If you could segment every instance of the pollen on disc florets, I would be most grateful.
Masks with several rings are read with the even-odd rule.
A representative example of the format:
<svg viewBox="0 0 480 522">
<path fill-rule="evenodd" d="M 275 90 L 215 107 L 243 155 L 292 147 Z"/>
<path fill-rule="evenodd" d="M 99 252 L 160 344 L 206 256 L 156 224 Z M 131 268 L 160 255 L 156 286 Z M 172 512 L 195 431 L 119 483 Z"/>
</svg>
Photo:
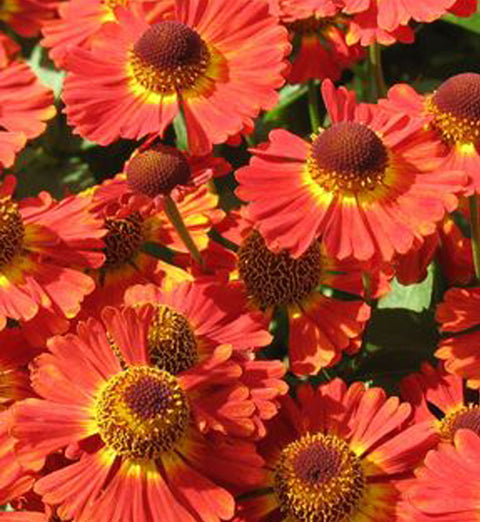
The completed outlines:
<svg viewBox="0 0 480 522">
<path fill-rule="evenodd" d="M 143 240 L 143 220 L 138 212 L 135 212 L 124 218 L 107 218 L 105 224 L 108 231 L 104 239 L 106 260 L 103 266 L 107 269 L 115 269 L 133 261 L 134 256 L 139 250 Z"/>
<path fill-rule="evenodd" d="M 355 193 L 373 190 L 382 184 L 388 164 L 388 152 L 381 139 L 369 128 L 362 124 L 354 122 L 338 122 L 314 137 L 312 142 L 307 160 L 307 168 L 312 178 L 324 189 L 329 192 L 336 191 L 344 191 L 350 193 Z"/>
<path fill-rule="evenodd" d="M 426 104 L 427 112 L 433 115 L 433 127 L 438 130 L 446 141 L 463 143 L 476 142 L 480 139 L 480 74 L 472 73 L 464 73 L 452 77 L 443 83 L 431 96 L 427 97 Z"/>
<path fill-rule="evenodd" d="M 129 162 L 126 168 L 127 183 L 133 191 L 139 192 L 153 198 L 158 195 L 164 195 L 169 193 L 178 185 L 184 185 L 188 183 L 191 173 L 190 166 L 184 153 L 175 148 L 163 145 L 157 145 L 150 149 L 140 153 L 133 157 Z"/>
<path fill-rule="evenodd" d="M 22 250 L 25 232 L 23 221 L 17 205 L 8 197 L 0 198 L 0 269 L 9 264 Z"/>
<path fill-rule="evenodd" d="M 151 363 L 158 368 L 165 370 L 172 374 L 177 374 L 190 368 L 198 361 L 197 344 L 193 331 L 186 317 L 182 314 L 171 307 L 166 305 L 157 305 L 155 314 L 152 319 L 147 335 L 147 344 L 150 356 Z"/>
<path fill-rule="evenodd" d="M 175 377 L 165 371 L 155 368 L 143 366 L 133 366 L 110 378 L 100 392 L 95 405 L 95 413 L 98 430 L 103 442 L 119 455 L 134 459 L 154 459 L 169 451 L 183 438 L 190 420 L 190 409 L 186 395 Z"/>
<path fill-rule="evenodd" d="M 281 510 L 288 519 L 300 522 L 346 522 L 355 511 L 363 496 L 365 485 L 365 478 L 360 460 L 350 449 L 345 441 L 335 435 L 315 434 L 308 433 L 299 439 L 291 443 L 282 450 L 274 470 L 274 489 L 279 501 Z"/>
<path fill-rule="evenodd" d="M 455 433 L 458 429 L 469 429 L 480 436 L 480 407 L 476 405 L 467 405 L 469 406 L 464 406 L 450 413 L 438 422 L 438 429 L 442 438 L 450 442 L 453 441 Z"/>
<path fill-rule="evenodd" d="M 322 259 L 321 248 L 319 242 L 314 242 L 304 254 L 298 258 L 294 258 L 285 251 L 274 253 L 267 248 L 265 241 L 259 232 L 253 231 L 244 241 L 238 252 L 238 262 L 239 274 L 245 285 L 250 296 L 259 308 L 266 309 L 276 306 L 285 306 L 300 303 L 319 285 L 322 273 Z"/>
<path fill-rule="evenodd" d="M 193 87 L 199 78 L 204 75 L 210 62 L 210 53 L 206 44 L 195 30 L 180 22 L 168 20 L 156 23 L 147 29 L 134 45 L 130 59 L 130 64 L 133 78 L 136 82 L 149 91 L 161 94 L 173 94 Z"/>
</svg>

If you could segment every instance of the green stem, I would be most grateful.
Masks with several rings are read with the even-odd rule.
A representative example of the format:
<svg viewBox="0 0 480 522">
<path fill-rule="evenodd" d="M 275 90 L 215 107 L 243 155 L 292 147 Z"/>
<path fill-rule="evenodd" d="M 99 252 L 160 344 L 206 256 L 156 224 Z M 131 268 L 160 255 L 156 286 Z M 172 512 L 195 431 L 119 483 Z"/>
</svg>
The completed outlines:
<svg viewBox="0 0 480 522">
<path fill-rule="evenodd" d="M 372 90 L 372 101 L 376 101 L 380 98 L 385 97 L 387 92 L 387 88 L 385 83 L 382 66 L 381 55 L 381 46 L 377 43 L 373 43 L 369 48 L 369 60 L 371 73 L 373 77 Z"/>
<path fill-rule="evenodd" d="M 367 304 L 371 306 L 372 306 L 372 290 L 371 286 L 372 286 L 371 274 L 367 272 L 362 272 L 362 279 L 364 290 L 364 299 Z"/>
<path fill-rule="evenodd" d="M 479 209 L 478 196 L 479 195 L 475 194 L 469 197 L 470 214 L 471 226 L 471 237 L 472 251 L 476 278 L 477 282 L 480 282 L 480 226 Z"/>
<path fill-rule="evenodd" d="M 310 121 L 313 133 L 317 131 L 320 126 L 319 110 L 318 105 L 318 86 L 316 86 L 314 81 L 310 80 L 308 83 L 308 104 Z"/>
<path fill-rule="evenodd" d="M 203 260 L 199 251 L 192 238 L 174 201 L 170 195 L 165 195 L 164 198 L 165 207 L 164 209 L 167 216 L 190 253 L 195 261 L 201 266 L 203 266 Z"/>
</svg>

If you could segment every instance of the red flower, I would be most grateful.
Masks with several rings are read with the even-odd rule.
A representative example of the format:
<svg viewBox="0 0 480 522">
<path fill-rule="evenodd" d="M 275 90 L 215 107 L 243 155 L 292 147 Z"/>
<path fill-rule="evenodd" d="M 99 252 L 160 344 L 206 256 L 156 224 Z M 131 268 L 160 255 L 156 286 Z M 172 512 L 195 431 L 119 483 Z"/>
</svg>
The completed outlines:
<svg viewBox="0 0 480 522">
<path fill-rule="evenodd" d="M 276 0 L 270 0 L 272 12 L 278 15 L 288 30 L 294 45 L 292 67 L 288 77 L 289 83 L 302 83 L 312 79 L 322 79 L 329 78 L 336 81 L 340 78 L 342 70 L 351 66 L 365 56 L 359 45 L 349 46 L 346 42 L 346 33 L 348 26 L 348 19 L 340 14 L 340 6 L 329 0 L 325 1 L 299 0 L 292 1 Z"/>
<path fill-rule="evenodd" d="M 265 436 L 265 430 L 263 421 L 272 417 L 277 411 L 276 399 L 278 395 L 287 393 L 288 388 L 285 382 L 281 380 L 285 371 L 284 365 L 279 361 L 254 361 L 255 351 L 271 342 L 271 335 L 266 331 L 267 325 L 265 319 L 257 312 L 248 312 L 246 308 L 246 299 L 242 292 L 233 285 L 181 282 L 176 284 L 172 290 L 166 291 L 152 285 L 137 285 L 127 290 L 124 301 L 132 306 L 150 303 L 157 307 L 159 316 L 164 318 L 165 325 L 159 324 L 162 334 L 154 340 L 156 345 L 165 348 L 172 335 L 178 340 L 178 348 L 184 352 L 184 362 L 196 360 L 200 363 L 212 355 L 216 347 L 221 344 L 231 344 L 233 350 L 232 359 L 243 368 L 243 374 L 238 380 L 239 388 L 236 393 L 249 390 L 257 412 L 243 424 L 237 425 L 235 421 L 226 419 L 222 421 L 229 426 L 228 431 L 239 436 Z M 201 419 L 202 429 L 217 427 L 220 431 L 226 432 L 217 419 L 223 415 L 215 411 L 224 399 L 225 390 L 216 395 L 212 392 L 207 409 L 197 412 L 197 418 Z M 181 337 L 180 323 L 189 325 L 191 334 L 188 339 Z M 167 326 L 169 317 L 173 324 L 178 331 L 168 331 Z"/>
<path fill-rule="evenodd" d="M 397 84 L 388 91 L 388 99 L 379 101 L 384 107 L 397 113 L 404 113 L 420 120 L 424 125 L 429 127 L 442 141 L 447 152 L 442 169 L 455 169 L 462 170 L 468 174 L 470 178 L 467 190 L 469 194 L 473 191 L 480 192 L 480 74 L 472 73 L 464 73 L 452 77 L 441 84 L 432 94 L 420 95 L 410 86 L 406 84 Z"/>
<path fill-rule="evenodd" d="M 359 520 L 385 522 L 396 520 L 397 505 L 400 499 L 400 486 L 422 457 L 428 434 L 421 425 L 407 427 L 411 412 L 409 404 L 400 402 L 396 397 L 387 398 L 383 390 L 378 388 L 366 389 L 363 383 L 354 383 L 349 388 L 338 378 L 314 390 L 310 385 L 301 385 L 297 390 L 297 400 L 285 396 L 280 413 L 270 423 L 266 439 L 260 443 L 260 452 L 266 460 L 267 477 L 264 482 L 251 492 L 252 498 L 245 494 L 239 510 L 238 521 L 309 520 Z"/>
<path fill-rule="evenodd" d="M 33 37 L 37 36 L 43 23 L 55 16 L 59 0 L 16 0 L 2 2 L 0 9 L 0 19 L 13 29 L 15 32 L 24 37 Z"/>
<path fill-rule="evenodd" d="M 101 144 L 108 144 L 120 137 L 138 139 L 148 135 L 161 135 L 181 109 L 186 121 L 189 149 L 193 154 L 203 154 L 211 150 L 213 143 L 221 143 L 250 125 L 261 109 L 268 109 L 274 106 L 278 97 L 275 89 L 283 85 L 284 56 L 289 52 L 286 31 L 276 24 L 275 18 L 269 15 L 267 5 L 259 0 L 210 1 L 190 0 L 182 1 L 176 0 L 174 19 L 149 24 L 138 9 L 116 9 L 117 22 L 104 26 L 89 51 L 78 48 L 72 51 L 67 64 L 68 74 L 65 82 L 64 97 L 68 119 L 78 133 Z"/>
<path fill-rule="evenodd" d="M 425 458 L 424 466 L 416 470 L 417 479 L 413 481 L 406 494 L 407 499 L 416 511 L 412 520 L 423 522 L 433 521 L 438 522 L 465 522 L 474 520 L 478 518 L 479 493 L 480 483 L 478 477 L 478 464 L 480 457 L 480 438 L 470 430 L 460 430 L 455 434 L 454 445 L 448 444 L 441 444 L 438 449 L 430 451 Z"/>
<path fill-rule="evenodd" d="M 463 391 L 463 379 L 455 375 L 448 374 L 441 365 L 437 368 L 432 367 L 429 363 L 424 363 L 421 368 L 421 372 L 412 374 L 404 378 L 401 383 L 401 396 L 410 403 L 413 409 L 414 418 L 416 422 L 429 422 L 432 430 L 432 448 L 440 442 L 453 442 L 454 435 L 460 429 L 470 429 L 480 436 L 480 408 L 478 399 L 472 402 Z"/>
<path fill-rule="evenodd" d="M 59 17 L 55 19 L 46 21 L 43 25 L 42 30 L 44 37 L 40 44 L 50 49 L 49 55 L 58 67 L 64 67 L 66 58 L 72 48 L 77 47 L 89 49 L 97 34 L 104 24 L 115 21 L 115 7 L 128 4 L 128 0 L 70 0 L 59 4 L 58 11 Z M 144 3 L 149 17 L 153 15 L 157 18 L 162 18 L 168 14 L 173 14 L 173 0 L 162 0 L 156 3 L 149 0 L 129 0 L 133 2 Z"/>
<path fill-rule="evenodd" d="M 33 318 L 43 308 L 61 317 L 72 318 L 78 313 L 82 299 L 95 288 L 94 281 L 82 272 L 82 269 L 99 267 L 105 258 L 100 251 L 104 243 L 100 239 L 105 233 L 101 222 L 88 212 L 91 198 L 70 196 L 57 203 L 45 192 L 40 193 L 38 198 L 27 199 L 18 203 L 14 202 L 11 197 L 15 184 L 14 177 L 8 176 L 0 187 L 0 330 L 4 328 L 8 318 L 27 321 Z"/>
<path fill-rule="evenodd" d="M 38 136 L 46 129 L 46 121 L 54 116 L 56 112 L 53 102 L 53 94 L 51 90 L 44 87 L 26 64 L 18 61 L 13 61 L 0 70 L 0 100 L 2 107 L 0 118 L 0 163 L 7 168 L 12 166 L 16 155 L 25 145 L 27 140 Z"/>
<path fill-rule="evenodd" d="M 440 331 L 448 335 L 441 340 L 435 355 L 444 361 L 446 370 L 467 380 L 467 385 L 476 388 L 480 388 L 480 355 L 478 351 L 478 345 L 480 341 L 480 333 L 476 328 L 480 323 L 479 301 L 480 297 L 480 288 L 453 288 L 447 291 L 444 297 L 444 302 L 437 307 L 436 319 L 440 324 Z"/>
<path fill-rule="evenodd" d="M 88 272 L 97 282 L 97 288 L 84 303 L 84 317 L 97 313 L 106 305 L 120 305 L 123 301 L 124 294 L 127 288 L 134 284 L 159 283 L 172 266 L 167 261 L 173 262 L 176 252 L 187 252 L 186 248 L 164 211 L 164 203 L 161 197 L 153 198 L 133 192 L 125 182 L 125 175 L 120 175 L 112 180 L 108 180 L 94 190 L 94 210 L 97 216 L 102 219 L 107 230 L 105 238 L 105 263 L 97 270 Z M 217 208 L 218 196 L 211 193 L 205 183 L 197 187 L 191 186 L 181 190 L 175 190 L 172 196 L 176 203 L 186 226 L 197 247 L 202 250 L 207 246 L 208 240 L 207 232 L 213 224 L 222 219 L 224 213 Z M 200 174 L 205 174 L 205 170 L 199 169 Z"/>
<path fill-rule="evenodd" d="M 176 373 L 169 373 L 150 350 L 149 333 L 158 310 L 150 305 L 141 307 L 103 310 L 103 324 L 93 319 L 78 325 L 77 333 L 50 339 L 50 352 L 39 356 L 32 366 L 32 384 L 41 399 L 28 399 L 14 405 L 15 419 L 11 432 L 18 441 L 15 449 L 21 463 L 33 469 L 41 468 L 47 456 L 64 449 L 66 457 L 74 461 L 70 465 L 46 475 L 36 482 L 34 489 L 47 504 L 56 505 L 59 517 L 83 522 L 93 520 L 126 520 L 133 522 L 160 520 L 191 522 L 197 519 L 224 520 L 233 517 L 234 500 L 223 486 L 254 486 L 262 476 L 261 461 L 250 443 L 214 432 L 202 433 L 195 413 L 208 407 L 213 389 L 213 399 L 229 389 L 216 413 L 240 421 L 250 417 L 252 410 L 249 400 L 242 394 L 232 392 L 243 370 L 231 359 L 232 348 L 227 345 L 220 346 L 201 362 L 184 366 Z M 180 363 L 184 352 L 171 350 L 166 359 L 171 364 Z M 160 335 L 162 331 L 160 324 L 153 328 Z"/>
<path fill-rule="evenodd" d="M 459 16 L 470 16 L 475 12 L 477 7 L 476 0 L 343 0 L 344 5 L 343 12 L 353 15 L 351 40 L 356 41 L 361 40 L 362 45 L 370 45 L 375 41 L 387 45 L 392 44 L 397 40 L 403 42 L 413 42 L 413 34 L 407 25 L 412 19 L 419 22 L 431 22 L 439 18 L 448 12 L 453 12 Z"/>
<path fill-rule="evenodd" d="M 248 213 L 272 250 L 286 249 L 295 257 L 302 255 L 316 238 L 321 237 L 328 254 L 339 259 L 354 258 L 365 261 L 376 257 L 390 262 L 395 253 L 408 253 L 415 241 L 435 232 L 435 223 L 457 206 L 457 199 L 454 194 L 462 189 L 466 181 L 463 173 L 436 169 L 441 162 L 439 144 L 421 130 L 418 122 L 390 114 L 376 106 L 356 105 L 354 93 L 342 88 L 336 91 L 330 81 L 326 79 L 321 89 L 333 125 L 325 130 L 320 128 L 310 144 L 287 131 L 277 129 L 270 133 L 270 141 L 253 150 L 254 156 L 249 165 L 238 170 L 236 176 L 240 184 L 236 195 L 249 203 Z"/>
</svg>

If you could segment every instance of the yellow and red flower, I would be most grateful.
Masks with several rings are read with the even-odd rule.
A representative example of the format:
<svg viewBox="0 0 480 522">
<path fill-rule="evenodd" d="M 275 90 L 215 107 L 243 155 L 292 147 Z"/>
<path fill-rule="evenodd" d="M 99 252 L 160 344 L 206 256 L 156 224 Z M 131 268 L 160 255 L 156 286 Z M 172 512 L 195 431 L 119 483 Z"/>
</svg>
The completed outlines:
<svg viewBox="0 0 480 522">
<path fill-rule="evenodd" d="M 293 43 L 293 54 L 292 67 L 287 79 L 291 83 L 302 83 L 312 79 L 322 79 L 329 78 L 335 81 L 339 79 L 343 70 L 351 66 L 364 56 L 362 48 L 358 45 L 349 46 L 346 42 L 346 32 L 348 28 L 348 20 L 345 16 L 340 14 L 341 6 L 329 0 L 325 1 L 297 0 L 293 1 L 277 0 L 270 0 L 272 12 L 277 15 L 288 30 Z"/>
<path fill-rule="evenodd" d="M 176 349 L 183 354 L 180 365 L 196 360 L 199 364 L 212 355 L 217 345 L 226 344 L 233 346 L 232 359 L 243 368 L 243 374 L 238 379 L 238 393 L 249 391 L 257 412 L 243 424 L 238 424 L 234 421 L 225 419 L 221 422 L 229 426 L 228 431 L 238 436 L 265 436 L 264 421 L 275 415 L 277 408 L 276 397 L 287 392 L 288 386 L 281 379 L 286 369 L 280 361 L 256 361 L 254 352 L 270 343 L 272 338 L 267 329 L 267 322 L 261 313 L 247 310 L 245 295 L 239 288 L 231 284 L 223 284 L 180 282 L 171 290 L 166 291 L 155 285 L 137 285 L 128 289 L 125 295 L 125 302 L 131 306 L 149 303 L 157 307 L 159 320 L 157 328 L 160 334 L 153 338 L 160 357 L 165 357 L 160 350 L 167 354 L 176 341 Z M 226 431 L 218 422 L 218 418 L 223 416 L 219 405 L 224 401 L 225 390 L 217 394 L 212 391 L 208 405 L 210 409 L 196 412 L 197 418 L 204 428 L 218 426 L 221 431 Z M 166 360 L 162 365 L 176 374 L 179 368 L 170 367 Z M 182 334 L 184 325 L 189 325 L 188 336 Z M 168 330 L 169 323 L 174 330 L 172 339 L 172 330 Z"/>
<path fill-rule="evenodd" d="M 42 32 L 44 37 L 40 44 L 50 49 L 49 56 L 59 68 L 64 66 L 66 58 L 72 48 L 79 47 L 90 49 L 93 41 L 103 25 L 115 20 L 115 7 L 127 5 L 129 0 L 70 0 L 59 4 L 58 10 L 58 18 L 46 21 L 43 25 Z M 134 2 L 145 3 L 148 17 L 153 16 L 155 20 L 166 17 L 169 13 L 173 15 L 173 0 L 163 0 L 156 2 L 149 0 L 130 0 L 133 4 Z"/>
<path fill-rule="evenodd" d="M 474 73 L 463 73 L 452 77 L 441 84 L 433 93 L 425 95 L 418 94 L 412 86 L 405 84 L 399 84 L 394 86 L 389 90 L 387 99 L 379 101 L 382 106 L 396 113 L 404 113 L 418 119 L 441 139 L 447 152 L 442 168 L 464 170 L 470 177 L 466 193 L 470 194 L 474 191 L 480 192 L 480 74 Z"/>
<path fill-rule="evenodd" d="M 153 199 L 146 195 L 139 194 L 129 189 L 123 174 L 112 180 L 108 180 L 94 189 L 93 210 L 102 221 L 107 230 L 105 238 L 105 263 L 96 270 L 88 272 L 95 280 L 97 284 L 95 291 L 85 300 L 83 317 L 98 313 L 105 306 L 122 304 L 126 289 L 135 284 L 160 283 L 170 266 L 167 261 L 169 255 L 172 263 L 176 254 L 189 252 L 164 212 L 164 203 L 161 197 Z M 210 192 L 206 184 L 191 186 L 181 190 L 175 190 L 172 195 L 185 224 L 194 242 L 201 251 L 208 245 L 208 232 L 212 225 L 223 218 L 224 213 L 217 208 L 218 196 Z M 151 248 L 162 250 L 164 257 L 160 259 L 157 252 L 152 252 Z M 201 169 L 197 171 L 201 177 L 206 171 Z"/>
<path fill-rule="evenodd" d="M 430 422 L 432 433 L 432 448 L 442 442 L 448 442 L 452 443 L 456 432 L 460 429 L 470 429 L 480 436 L 480 408 L 478 395 L 474 398 L 469 396 L 474 394 L 465 394 L 463 387 L 463 380 L 458 376 L 447 373 L 441 364 L 437 369 L 433 367 L 428 363 L 423 363 L 419 373 L 414 373 L 401 380 L 401 396 L 411 404 L 415 422 Z"/>
<path fill-rule="evenodd" d="M 261 460 L 250 442 L 203 428 L 196 417 L 196 411 L 209 410 L 210 393 L 215 390 L 214 399 L 228 389 L 215 414 L 238 420 L 250 418 L 254 409 L 249 398 L 240 393 L 232 393 L 242 372 L 242 368 L 231 359 L 232 347 L 228 345 L 219 346 L 201 362 L 178 366 L 178 373 L 170 373 L 155 356 L 154 346 L 149 341 L 149 333 L 158 310 L 153 305 L 120 309 L 106 308 L 102 315 L 103 325 L 92 318 L 78 326 L 77 333 L 54 337 L 49 342 L 50 352 L 37 357 L 31 366 L 32 384 L 39 397 L 15 403 L 12 433 L 17 440 L 15 450 L 20 462 L 33 470 L 42 468 L 47 456 L 63 450 L 72 463 L 39 479 L 33 488 L 46 504 L 56 505 L 59 517 L 78 521 L 107 520 L 190 522 L 197 520 L 228 520 L 234 515 L 234 498 L 224 487 L 252 487 L 262 479 Z M 180 362 L 184 352 L 171 351 L 168 363 Z M 161 334 L 161 328 L 153 323 L 157 333 Z"/>
<path fill-rule="evenodd" d="M 343 12 L 353 16 L 347 41 L 352 43 L 359 41 L 365 46 L 370 45 L 376 41 L 388 46 L 396 41 L 407 43 L 413 42 L 413 33 L 408 24 L 412 19 L 419 22 L 431 22 L 439 18 L 449 11 L 459 16 L 470 16 L 477 10 L 477 0 L 343 0 Z"/>
<path fill-rule="evenodd" d="M 471 287 L 469 288 L 453 288 L 447 291 L 444 297 L 444 301 L 437 306 L 436 318 L 440 325 L 440 330 L 445 336 L 440 342 L 435 356 L 444 361 L 446 370 L 467 380 L 467 385 L 473 388 L 480 388 L 480 355 L 477 347 L 480 342 L 480 333 L 477 328 L 480 323 L 480 287 Z"/>
<path fill-rule="evenodd" d="M 397 506 L 400 500 L 400 484 L 412 474 L 412 468 L 422 459 L 428 434 L 422 425 L 408 426 L 412 408 L 406 403 L 402 403 L 395 397 L 387 398 L 384 391 L 379 388 L 366 389 L 363 383 L 354 383 L 349 387 L 338 378 L 314 390 L 309 384 L 298 387 L 296 401 L 286 396 L 280 412 L 269 424 L 267 437 L 259 444 L 260 453 L 266 460 L 267 479 L 257 489 L 243 495 L 236 522 L 291 520 L 307 521 L 311 520 L 389 522 L 396 520 Z"/>
<path fill-rule="evenodd" d="M 0 20 L 12 28 L 15 32 L 24 37 L 34 37 L 38 35 L 43 24 L 46 21 L 54 17 L 60 0 L 4 0 L 0 7 Z"/>
<path fill-rule="evenodd" d="M 406 493 L 406 499 L 413 507 L 411 520 L 422 522 L 466 522 L 478 519 L 480 496 L 480 482 L 478 478 L 478 464 L 480 457 L 480 437 L 471 431 L 462 429 L 455 434 L 454 444 L 443 444 L 428 453 L 423 466 L 415 471 L 416 479 L 412 481 Z"/>
<path fill-rule="evenodd" d="M 321 238 L 328 254 L 338 259 L 355 258 L 364 262 L 376 258 L 389 262 L 396 253 L 407 253 L 416 241 L 435 232 L 437 221 L 457 206 L 456 192 L 462 191 L 467 177 L 461 172 L 437 168 L 442 163 L 441 144 L 420 128 L 420 122 L 386 112 L 379 107 L 356 103 L 354 93 L 342 88 L 336 90 L 330 80 L 325 80 L 321 89 L 332 124 L 328 129 L 319 128 L 310 143 L 284 130 L 277 129 L 270 133 L 269 141 L 252 150 L 254 154 L 249 165 L 238 170 L 236 176 L 240 184 L 236 194 L 248 204 L 248 214 L 265 239 L 268 247 L 274 251 L 285 249 L 297 258 L 308 250 L 315 239 Z"/>
<path fill-rule="evenodd" d="M 82 272 L 83 268 L 98 268 L 104 261 L 102 237 L 105 233 L 102 222 L 89 213 L 90 198 L 70 196 L 57 203 L 44 191 L 38 197 L 16 202 L 11 198 L 15 185 L 14 176 L 8 176 L 0 187 L 0 330 L 4 328 L 8 318 L 27 321 L 35 317 L 41 309 L 46 309 L 61 317 L 72 318 L 78 313 L 82 299 L 94 290 L 95 284 L 91 278 Z"/>
<path fill-rule="evenodd" d="M 19 61 L 11 61 L 8 56 L 4 58 L 8 63 L 0 71 L 0 98 L 2 109 L 0 116 L 0 163 L 7 168 L 12 166 L 16 155 L 25 145 L 27 140 L 38 136 L 46 129 L 46 121 L 54 116 L 56 112 L 53 102 L 53 94 L 51 90 L 43 86 L 28 65 Z"/>
<path fill-rule="evenodd" d="M 278 100 L 277 90 L 284 82 L 285 57 L 290 49 L 286 32 L 268 12 L 268 5 L 260 0 L 210 1 L 190 0 L 182 1 L 176 0 L 174 19 L 149 24 L 138 5 L 116 9 L 117 23 L 106 24 L 101 30 L 89 50 L 75 48 L 67 61 L 68 74 L 65 82 L 64 95 L 68 120 L 79 134 L 101 144 L 108 144 L 120 137 L 138 139 L 150 135 L 161 135 L 181 110 L 186 122 L 189 150 L 194 154 L 205 154 L 211 150 L 212 144 L 221 143 L 250 126 L 260 110 L 272 108 Z"/>
<path fill-rule="evenodd" d="M 197 278 L 215 278 L 233 282 L 248 302 L 250 309 L 262 312 L 269 321 L 280 311 L 286 312 L 288 323 L 288 348 L 291 371 L 299 375 L 316 374 L 323 368 L 332 366 L 339 362 L 343 354 L 354 354 L 360 349 L 362 332 L 370 315 L 370 307 L 363 301 L 362 266 L 354 262 L 337 262 L 326 256 L 319 242 L 315 242 L 300 258 L 294 258 L 284 251 L 274 253 L 268 249 L 262 237 L 252 226 L 251 222 L 231 212 L 229 217 L 216 229 L 235 249 L 237 255 L 216 243 L 211 244 L 206 257 L 206 271 L 195 274 Z M 377 296 L 385 292 L 388 284 L 385 274 L 374 273 L 372 277 L 372 294 Z M 336 291 L 348 293 L 349 299 L 340 299 Z"/>
</svg>

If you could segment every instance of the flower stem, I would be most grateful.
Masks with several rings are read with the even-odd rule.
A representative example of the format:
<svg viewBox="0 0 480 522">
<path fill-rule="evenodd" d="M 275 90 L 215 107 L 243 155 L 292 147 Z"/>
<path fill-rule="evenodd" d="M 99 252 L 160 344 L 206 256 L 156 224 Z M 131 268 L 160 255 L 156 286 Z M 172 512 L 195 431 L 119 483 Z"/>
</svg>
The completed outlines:
<svg viewBox="0 0 480 522">
<path fill-rule="evenodd" d="M 164 209 L 167 216 L 190 253 L 195 261 L 201 266 L 203 266 L 203 260 L 200 253 L 191 236 L 185 224 L 176 204 L 170 195 L 164 195 L 164 201 L 165 207 Z"/>
<path fill-rule="evenodd" d="M 375 101 L 382 97 L 385 97 L 387 92 L 387 88 L 385 83 L 382 66 L 381 55 L 381 48 L 379 44 L 375 42 L 369 48 L 369 56 L 370 72 L 373 77 L 372 88 L 372 100 L 370 101 Z"/>
<path fill-rule="evenodd" d="M 474 262 L 475 274 L 477 282 L 480 282 L 480 228 L 479 209 L 478 196 L 479 195 L 475 194 L 469 197 L 470 214 L 471 226 L 471 239 L 473 260 Z"/>
<path fill-rule="evenodd" d="M 308 104 L 310 121 L 313 132 L 317 132 L 318 128 L 320 127 L 320 123 L 318 103 L 318 89 L 313 80 L 309 80 L 308 85 Z"/>
</svg>

